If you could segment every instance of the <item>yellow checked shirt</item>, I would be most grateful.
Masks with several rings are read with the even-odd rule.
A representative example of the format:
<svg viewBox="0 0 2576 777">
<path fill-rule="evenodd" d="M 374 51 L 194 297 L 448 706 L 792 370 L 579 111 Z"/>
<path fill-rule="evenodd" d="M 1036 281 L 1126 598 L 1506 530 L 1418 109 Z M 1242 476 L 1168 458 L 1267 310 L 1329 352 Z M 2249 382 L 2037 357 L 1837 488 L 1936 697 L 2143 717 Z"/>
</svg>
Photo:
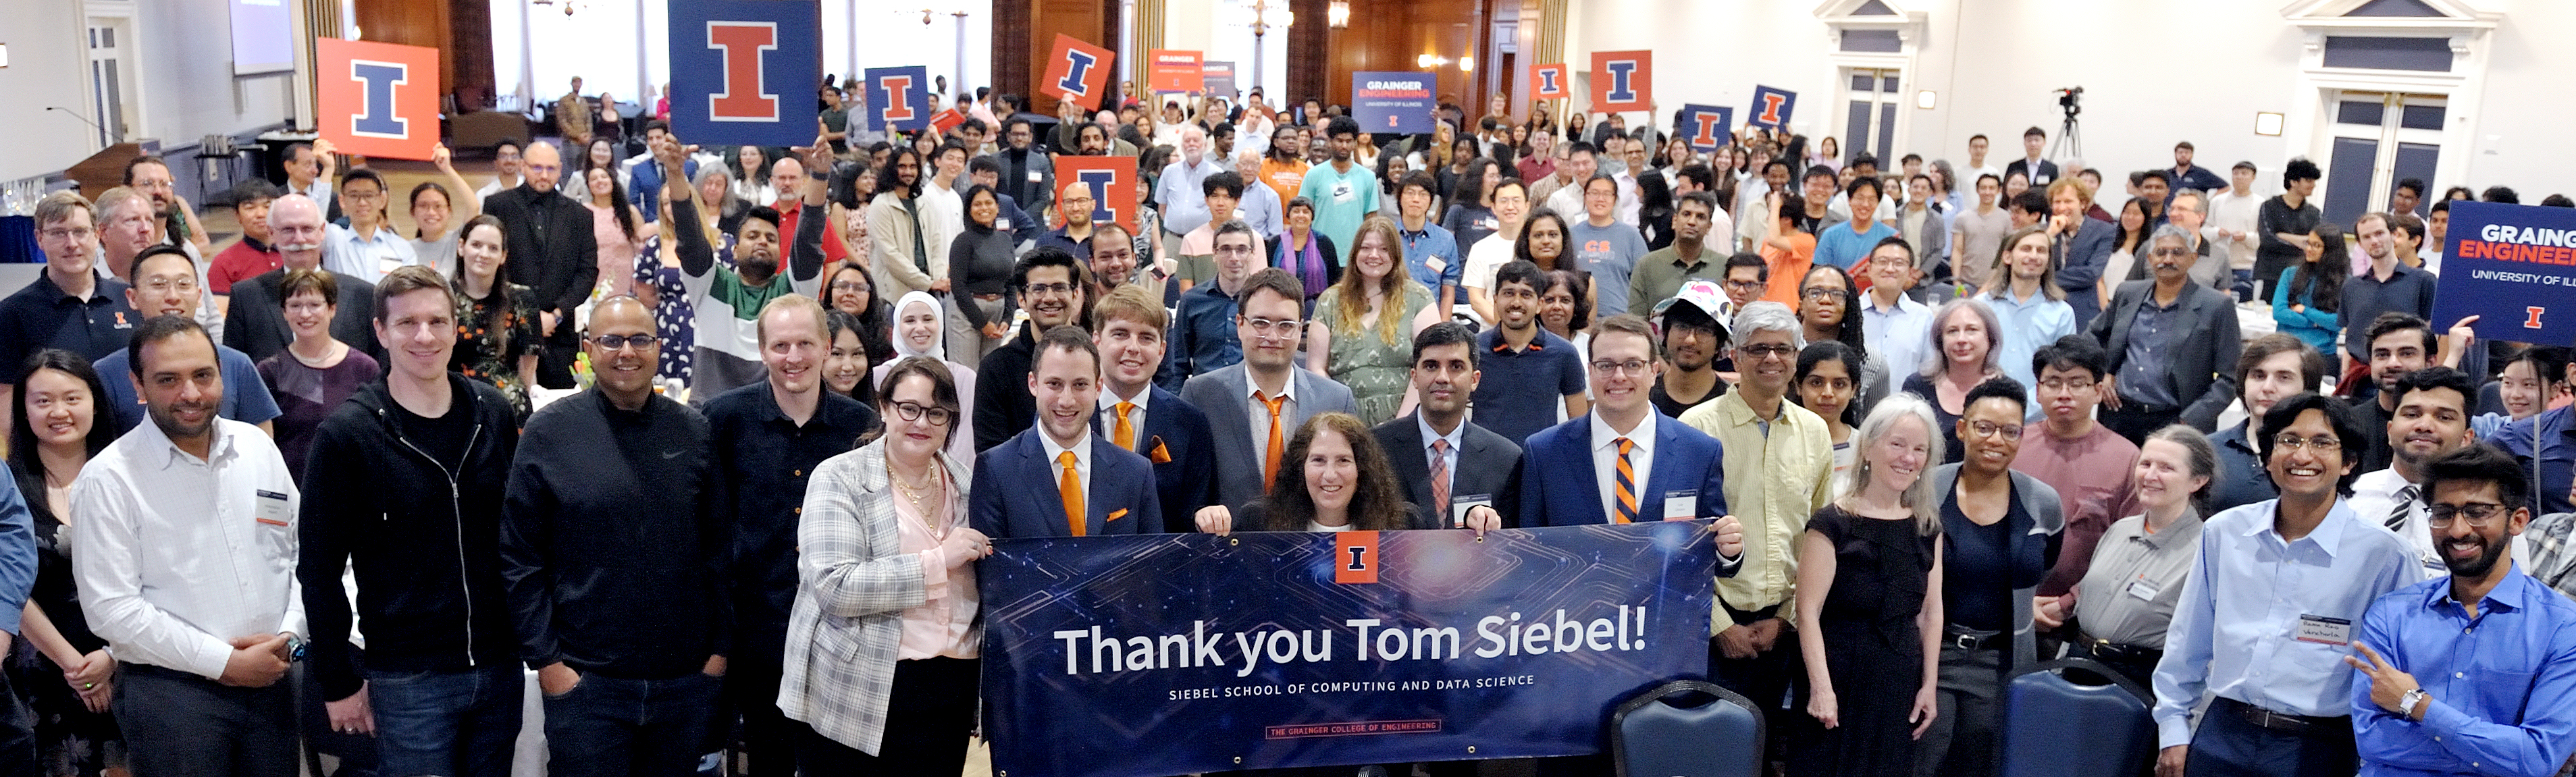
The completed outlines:
<svg viewBox="0 0 2576 777">
<path fill-rule="evenodd" d="M 1797 543 L 1810 516 L 1830 499 L 1832 446 L 1825 422 L 1815 414 L 1783 399 L 1778 419 L 1769 422 L 1767 431 L 1737 390 L 1685 413 L 1679 420 L 1719 440 L 1723 447 L 1724 491 L 1729 511 L 1742 523 L 1745 545 L 1743 566 L 1734 577 L 1716 580 L 1717 603 L 1713 605 L 1712 634 L 1734 623 L 1720 606 L 1752 611 L 1779 604 L 1779 618 L 1795 623 L 1794 587 Z"/>
</svg>

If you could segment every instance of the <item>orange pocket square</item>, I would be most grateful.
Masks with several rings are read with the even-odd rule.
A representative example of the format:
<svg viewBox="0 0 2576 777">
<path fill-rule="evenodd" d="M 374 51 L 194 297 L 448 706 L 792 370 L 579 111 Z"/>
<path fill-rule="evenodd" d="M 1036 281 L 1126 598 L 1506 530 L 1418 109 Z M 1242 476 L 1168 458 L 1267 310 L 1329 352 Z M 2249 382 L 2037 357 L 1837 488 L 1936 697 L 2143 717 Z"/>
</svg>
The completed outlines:
<svg viewBox="0 0 2576 777">
<path fill-rule="evenodd" d="M 1172 458 L 1165 443 L 1158 435 L 1150 439 L 1148 458 L 1152 462 L 1158 464 L 1171 462 Z"/>
<path fill-rule="evenodd" d="M 1111 513 L 1105 518 L 1104 522 L 1113 522 L 1128 514 L 1130 511 L 1127 509 L 1120 509 Z"/>
</svg>

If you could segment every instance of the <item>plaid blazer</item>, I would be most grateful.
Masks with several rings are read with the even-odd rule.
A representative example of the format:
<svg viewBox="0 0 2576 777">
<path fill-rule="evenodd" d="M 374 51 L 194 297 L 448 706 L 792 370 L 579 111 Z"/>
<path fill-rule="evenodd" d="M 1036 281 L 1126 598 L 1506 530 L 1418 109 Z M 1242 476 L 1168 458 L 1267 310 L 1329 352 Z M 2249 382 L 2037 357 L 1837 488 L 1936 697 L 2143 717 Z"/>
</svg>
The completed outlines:
<svg viewBox="0 0 2576 777">
<path fill-rule="evenodd" d="M 791 612 L 778 705 L 786 717 L 809 724 L 821 735 L 871 755 L 877 754 L 884 732 L 905 609 L 924 604 L 933 593 L 919 555 L 902 552 L 883 439 L 824 461 L 809 482 L 798 530 L 800 586 Z M 937 460 L 960 490 L 955 503 L 961 511 L 967 500 L 968 470 L 942 451 Z M 980 623 L 970 639 L 981 643 Z"/>
</svg>

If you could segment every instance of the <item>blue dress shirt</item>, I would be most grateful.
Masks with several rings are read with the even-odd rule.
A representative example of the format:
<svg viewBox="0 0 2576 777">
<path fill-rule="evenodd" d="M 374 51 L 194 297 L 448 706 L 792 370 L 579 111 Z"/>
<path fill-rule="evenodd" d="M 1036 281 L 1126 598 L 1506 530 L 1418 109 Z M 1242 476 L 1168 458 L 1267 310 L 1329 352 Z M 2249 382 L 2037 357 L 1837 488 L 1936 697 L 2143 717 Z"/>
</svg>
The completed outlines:
<svg viewBox="0 0 2576 777">
<path fill-rule="evenodd" d="M 2353 672 L 2341 662 L 2371 603 L 2386 593 L 2424 578 L 2413 550 L 2395 534 L 2365 522 L 2340 498 L 2321 523 L 2307 535 L 2288 543 L 2272 528 L 2278 500 L 2267 500 L 2221 512 L 2204 523 L 2199 551 L 2168 630 L 2165 653 L 2153 675 L 2160 748 L 2191 743 L 2190 714 L 2209 693 L 2282 713 L 2310 716 L 2348 715 Z M 2338 621 L 2344 637 L 2301 639 L 2303 631 L 2334 630 Z"/>
<path fill-rule="evenodd" d="M 2383 596 L 2370 606 L 2359 640 L 2376 651 L 2394 668 L 2410 674 L 2429 695 L 2421 722 L 2405 719 L 2374 704 L 2370 678 L 2355 669 L 2351 701 L 2362 775 L 2525 775 L 2540 777 L 2556 774 L 2576 742 L 2576 602 L 2546 587 L 2516 566 L 2485 596 L 2474 619 L 2452 598 L 2449 578 L 2429 580 Z"/>
</svg>

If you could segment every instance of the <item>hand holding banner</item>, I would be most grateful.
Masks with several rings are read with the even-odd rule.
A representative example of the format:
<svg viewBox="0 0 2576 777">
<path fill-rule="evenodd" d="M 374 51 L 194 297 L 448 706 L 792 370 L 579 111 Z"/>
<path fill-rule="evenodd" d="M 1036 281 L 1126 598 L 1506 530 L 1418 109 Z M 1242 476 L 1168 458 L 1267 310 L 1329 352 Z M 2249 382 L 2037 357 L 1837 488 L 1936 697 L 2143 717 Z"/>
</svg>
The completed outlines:
<svg viewBox="0 0 2576 777">
<path fill-rule="evenodd" d="M 2430 324 L 2440 333 L 2467 315 L 2480 317 L 2472 325 L 2479 338 L 2560 346 L 2576 340 L 2576 210 L 2548 207 L 2454 200 L 2451 205 Z"/>
<path fill-rule="evenodd" d="M 1710 152 L 1731 143 L 1732 108 L 1699 104 L 1685 104 L 1678 113 L 1674 133 L 1689 143 L 1695 151 Z"/>
<path fill-rule="evenodd" d="M 925 66 L 867 68 L 863 73 L 868 96 L 867 129 L 878 132 L 895 131 L 909 132 L 930 126 L 936 108 Z"/>
<path fill-rule="evenodd" d="M 1396 72 L 1361 71 L 1353 73 L 1352 92 L 1352 114 L 1363 133 L 1390 134 L 1416 134 L 1432 132 L 1436 74 L 1424 72 Z"/>
<path fill-rule="evenodd" d="M 1653 52 L 1646 50 L 1633 51 L 1597 52 L 1592 53 L 1591 90 L 1591 110 L 1598 112 L 1620 112 L 1652 109 Z"/>
<path fill-rule="evenodd" d="M 1746 125 L 1776 130 L 1785 128 L 1791 118 L 1797 93 L 1757 84 Z"/>
<path fill-rule="evenodd" d="M 810 145 L 818 131 L 819 108 L 812 96 L 818 91 L 820 58 L 819 5 L 813 0 L 668 0 L 672 132 L 697 142 L 794 146 Z"/>
<path fill-rule="evenodd" d="M 1179 92 L 1194 93 L 1203 90 L 1202 51 L 1156 49 L 1149 52 L 1150 79 L 1149 88 L 1156 92 Z"/>
<path fill-rule="evenodd" d="M 1107 91 L 1107 82 L 1115 61 L 1115 54 L 1109 50 L 1063 34 L 1057 34 L 1053 53 L 1038 89 L 1040 94 L 1075 103 L 1087 109 L 1098 109 Z"/>
<path fill-rule="evenodd" d="M 327 38 L 317 39 L 317 128 L 321 137 L 332 142 L 341 153 L 378 157 L 421 160 L 431 159 L 440 137 L 438 97 L 440 93 L 438 49 L 433 48 Z"/>
</svg>

